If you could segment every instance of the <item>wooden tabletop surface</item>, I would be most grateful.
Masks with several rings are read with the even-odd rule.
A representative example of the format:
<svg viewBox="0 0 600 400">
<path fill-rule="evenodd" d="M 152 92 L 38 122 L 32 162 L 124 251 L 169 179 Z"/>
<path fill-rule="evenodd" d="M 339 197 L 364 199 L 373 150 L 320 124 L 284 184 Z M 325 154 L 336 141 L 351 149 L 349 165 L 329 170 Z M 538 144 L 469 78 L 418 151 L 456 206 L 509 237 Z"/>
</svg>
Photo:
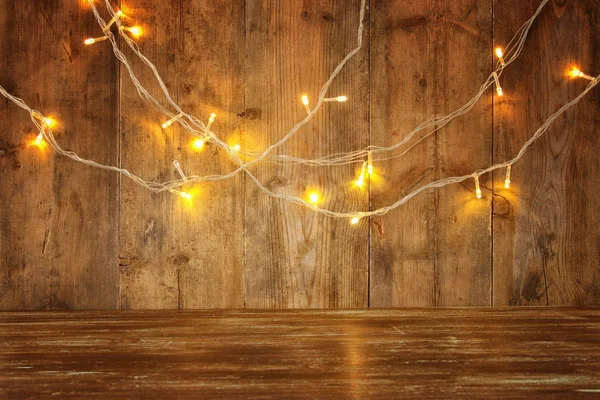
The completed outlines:
<svg viewBox="0 0 600 400">
<path fill-rule="evenodd" d="M 600 398 L 600 308 L 490 308 L 482 309 L 373 310 L 349 311 L 300 310 L 294 311 L 185 311 L 0 313 L 0 398 L 75 398 L 90 397 L 113 398 L 381 398 L 407 397 L 414 398 L 500 397 L 507 398 Z"/>
</svg>

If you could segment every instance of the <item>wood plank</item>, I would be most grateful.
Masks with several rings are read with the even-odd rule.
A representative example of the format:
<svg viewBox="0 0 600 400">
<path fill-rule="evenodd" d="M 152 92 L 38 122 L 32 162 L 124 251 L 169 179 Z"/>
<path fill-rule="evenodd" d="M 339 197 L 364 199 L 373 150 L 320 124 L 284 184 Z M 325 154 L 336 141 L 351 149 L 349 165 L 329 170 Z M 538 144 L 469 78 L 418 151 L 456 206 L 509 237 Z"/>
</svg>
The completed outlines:
<svg viewBox="0 0 600 400">
<path fill-rule="evenodd" d="M 600 109 L 600 91 L 594 90 L 580 103 L 555 122 L 546 133 L 513 168 L 510 191 L 503 188 L 504 170 L 496 175 L 494 193 L 494 304 L 503 305 L 507 304 L 600 305 L 600 217 L 597 212 L 599 207 L 600 167 L 597 161 L 597 150 L 600 146 L 600 129 L 597 122 Z M 494 158 L 497 163 L 514 156 L 522 145 L 548 116 L 583 90 L 588 81 L 569 79 L 565 74 L 571 66 L 576 65 L 591 74 L 599 74 L 600 58 L 596 45 L 600 37 L 597 1 L 550 1 L 534 25 L 521 57 L 509 67 L 502 79 L 506 95 L 501 102 L 494 102 Z M 496 0 L 495 5 L 495 43 L 502 46 L 538 6 L 540 1 L 518 2 Z"/>
<path fill-rule="evenodd" d="M 194 197 L 191 203 L 167 193 L 154 195 L 128 182 L 124 182 L 121 208 L 122 308 L 186 308 L 243 307 L 243 178 L 241 174 L 237 179 L 186 188 Z M 243 1 L 225 2 L 159 2 L 152 0 L 132 0 L 127 2 L 130 14 L 140 21 L 148 34 L 140 43 L 142 51 L 156 64 L 175 100 L 188 112 L 207 120 L 212 111 L 219 115 L 212 129 L 218 134 L 227 134 L 238 127 L 242 121 L 236 116 L 243 110 L 244 14 Z M 223 174 L 233 170 L 234 166 L 223 152 L 208 143 L 200 153 L 193 148 L 191 137 L 176 124 L 162 132 L 160 124 L 165 119 L 140 100 L 128 77 L 123 74 L 122 119 L 123 134 L 121 149 L 123 166 L 133 171 L 142 171 L 146 177 L 161 181 L 178 177 L 172 165 L 172 160 L 178 160 L 187 175 Z M 142 69 L 138 61 L 136 66 L 143 83 L 158 92 L 148 69 Z"/>
<path fill-rule="evenodd" d="M 419 124 L 437 115 L 445 115 L 458 108 L 474 95 L 491 71 L 491 1 L 444 1 L 433 0 L 407 3 L 400 1 L 372 1 L 373 36 L 371 76 L 372 144 L 389 146 L 401 140 Z M 371 232 L 371 307 L 411 306 L 449 306 L 486 305 L 491 303 L 491 242 L 489 177 L 481 178 L 484 199 L 479 200 L 474 197 L 473 181 L 423 193 L 381 219 Z M 381 180 L 373 185 L 372 208 L 379 208 L 391 204 L 404 195 L 429 182 L 449 176 L 465 175 L 491 163 L 491 93 L 466 116 L 458 119 L 417 145 L 404 156 L 379 164 Z M 393 154 L 399 154 L 417 142 L 413 140 Z"/>
<path fill-rule="evenodd" d="M 1 148 L 10 150 L 0 157 L 0 309 L 109 309 L 118 307 L 118 240 L 117 235 L 118 179 L 115 174 L 86 167 L 53 153 L 48 147 L 44 152 L 34 146 L 21 146 L 37 135 L 28 115 L 3 98 L 0 107 L 2 125 Z M 0 9 L 0 46 L 3 55 L 0 61 L 0 84 L 38 110 L 59 120 L 55 135 L 61 146 L 98 162 L 116 165 L 118 157 L 118 137 L 115 116 L 118 108 L 118 69 L 111 53 L 98 48 L 85 48 L 83 40 L 99 30 L 89 9 L 75 1 L 1 1 Z"/>
<path fill-rule="evenodd" d="M 600 309 L 505 308 L 463 309 L 328 311 L 169 311 L 70 313 L 0 313 L 0 398 L 85 398 L 89 397 L 132 398 L 409 398 L 533 398 L 558 399 L 596 396 L 600 389 Z"/>
<path fill-rule="evenodd" d="M 246 189 L 246 260 L 245 273 L 246 305 L 250 307 L 279 308 L 286 307 L 366 307 L 368 300 L 368 225 L 366 220 L 352 227 L 347 219 L 329 219 L 303 208 L 267 197 L 248 179 Z M 265 0 L 246 2 L 246 114 L 253 110 L 254 118 L 247 118 L 242 146 L 250 150 L 261 151 L 279 140 L 306 115 L 299 98 L 303 92 L 315 103 L 322 84 L 345 55 L 356 46 L 356 34 L 359 21 L 360 1 L 276 2 Z M 326 103 L 315 119 L 305 127 L 281 149 L 280 153 L 310 158 L 365 148 L 368 144 L 368 37 L 365 33 L 365 48 L 346 67 L 330 87 L 331 96 L 348 95 L 348 103 Z M 368 192 L 355 189 L 350 182 L 355 179 L 359 165 L 328 168 L 318 168 L 302 166 L 285 167 L 265 163 L 251 170 L 273 191 L 306 198 L 311 190 L 318 190 L 323 201 L 319 206 L 340 211 L 368 210 Z"/>
</svg>

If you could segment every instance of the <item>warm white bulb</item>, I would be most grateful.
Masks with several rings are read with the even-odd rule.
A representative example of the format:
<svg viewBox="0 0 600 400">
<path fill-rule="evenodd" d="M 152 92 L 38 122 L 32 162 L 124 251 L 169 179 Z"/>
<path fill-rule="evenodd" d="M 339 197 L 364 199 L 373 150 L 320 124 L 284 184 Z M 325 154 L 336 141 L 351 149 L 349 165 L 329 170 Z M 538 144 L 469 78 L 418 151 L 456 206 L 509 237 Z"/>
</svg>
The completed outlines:
<svg viewBox="0 0 600 400">
<path fill-rule="evenodd" d="M 495 72 L 493 72 L 493 76 L 495 83 L 498 96 L 503 96 L 503 91 L 500 84 L 498 74 Z"/>
<path fill-rule="evenodd" d="M 40 132 L 37 136 L 34 142 L 35 145 L 37 146 L 41 146 L 43 142 L 44 138 L 43 139 L 43 134 Z"/>
<path fill-rule="evenodd" d="M 301 98 L 301 100 L 304 106 L 307 113 L 308 114 L 310 114 L 311 110 L 309 104 L 309 100 L 307 95 L 302 95 Z"/>
<path fill-rule="evenodd" d="M 360 174 L 358 178 L 355 182 L 355 185 L 358 187 L 362 187 L 364 183 L 365 175 L 366 171 L 367 161 L 363 161 Z"/>
<path fill-rule="evenodd" d="M 504 185 L 506 189 L 509 189 L 511 181 L 510 182 L 511 169 L 511 165 L 508 165 L 507 167 L 505 181 L 505 185 Z"/>
<path fill-rule="evenodd" d="M 183 113 L 178 114 L 178 115 L 163 123 L 162 126 L 163 129 L 167 129 L 169 127 L 175 122 L 183 117 L 184 113 Z"/>
<path fill-rule="evenodd" d="M 207 124 L 206 129 L 207 131 L 210 130 L 210 129 L 216 118 L 216 114 L 215 113 L 211 113 Z"/>
<path fill-rule="evenodd" d="M 584 73 L 576 67 L 574 67 L 569 71 L 569 75 L 574 78 L 583 78 L 592 81 L 596 79 L 592 76 L 588 75 Z"/>
<path fill-rule="evenodd" d="M 480 188 L 479 178 L 478 175 L 474 175 L 475 185 L 475 189 L 476 187 L 475 193 L 477 198 L 480 199 L 482 198 L 482 192 Z"/>
<path fill-rule="evenodd" d="M 315 192 L 311 193 L 310 192 L 309 198 L 309 202 L 313 204 L 317 204 L 319 201 L 319 195 Z"/>
<path fill-rule="evenodd" d="M 121 28 L 122 30 L 130 32 L 132 36 L 136 37 L 136 38 L 141 36 L 143 33 L 143 31 L 141 27 L 137 26 L 132 27 L 128 27 L 122 26 Z"/>
<path fill-rule="evenodd" d="M 50 117 L 44 117 L 42 121 L 47 127 L 52 128 L 56 126 L 56 121 L 54 118 Z"/>
<path fill-rule="evenodd" d="M 359 222 L 360 218 L 358 217 L 353 217 L 350 222 L 353 225 L 357 224 Z"/>
<path fill-rule="evenodd" d="M 499 60 L 503 68 L 506 65 L 503 56 L 503 52 L 501 48 L 499 47 L 498 46 L 495 50 L 495 53 Z"/>
<path fill-rule="evenodd" d="M 205 143 L 206 142 L 202 139 L 197 139 L 193 141 L 192 146 L 197 150 L 201 150 L 203 147 Z"/>
<path fill-rule="evenodd" d="M 101 36 L 103 37 L 93 38 L 89 38 L 84 41 L 85 46 L 86 45 L 89 45 L 106 40 L 108 40 L 108 36 Z"/>
</svg>

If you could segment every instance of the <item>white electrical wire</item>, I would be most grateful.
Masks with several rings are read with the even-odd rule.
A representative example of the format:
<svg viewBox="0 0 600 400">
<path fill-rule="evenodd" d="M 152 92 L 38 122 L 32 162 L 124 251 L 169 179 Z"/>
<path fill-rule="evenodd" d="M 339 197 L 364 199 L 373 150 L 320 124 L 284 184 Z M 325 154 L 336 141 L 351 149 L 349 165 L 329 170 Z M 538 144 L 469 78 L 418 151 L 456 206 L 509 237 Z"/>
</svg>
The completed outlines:
<svg viewBox="0 0 600 400">
<path fill-rule="evenodd" d="M 272 197 L 288 201 L 314 210 L 324 215 L 332 217 L 351 218 L 351 223 L 356 223 L 360 218 L 375 215 L 383 215 L 405 203 L 421 192 L 433 188 L 437 188 L 471 179 L 478 183 L 479 176 L 497 169 L 509 167 L 521 158 L 532 143 L 546 132 L 548 128 L 556 118 L 581 100 L 598 82 L 600 77 L 589 77 L 592 81 L 581 94 L 550 116 L 524 145 L 513 159 L 474 172 L 468 175 L 444 178 L 425 185 L 411 192 L 389 206 L 370 211 L 354 212 L 337 212 L 320 207 L 297 196 L 292 196 L 273 192 L 264 186 L 247 168 L 264 160 L 284 165 L 330 166 L 364 162 L 368 156 L 370 169 L 372 161 L 382 161 L 402 156 L 423 140 L 455 119 L 471 110 L 490 86 L 496 82 L 497 90 L 500 86 L 498 80 L 504 69 L 513 62 L 520 54 L 531 26 L 548 0 L 543 0 L 534 14 L 517 32 L 506 47 L 504 58 L 481 86 L 477 94 L 460 108 L 445 116 L 433 118 L 419 125 L 400 141 L 388 147 L 372 146 L 354 152 L 333 154 L 313 160 L 285 155 L 271 154 L 299 131 L 306 124 L 312 120 L 322 105 L 333 100 L 326 97 L 329 88 L 335 78 L 351 58 L 359 52 L 362 46 L 366 0 L 361 1 L 360 18 L 357 39 L 357 47 L 350 51 L 337 66 L 322 87 L 317 102 L 311 111 L 307 106 L 307 116 L 299 122 L 277 142 L 271 145 L 263 153 L 236 150 L 232 148 L 218 138 L 210 129 L 214 115 L 207 126 L 198 118 L 183 111 L 172 99 L 167 88 L 153 63 L 141 53 L 136 43 L 125 32 L 129 30 L 121 24 L 120 13 L 115 13 L 109 0 L 105 0 L 108 11 L 112 18 L 108 25 L 104 22 L 94 4 L 90 2 L 93 13 L 106 36 L 95 41 L 108 40 L 111 44 L 115 55 L 125 67 L 140 96 L 159 110 L 170 119 L 167 125 L 176 122 L 196 138 L 209 140 L 226 151 L 238 168 L 228 174 L 200 176 L 184 176 L 180 169 L 181 179 L 162 182 L 147 181 L 125 169 L 99 163 L 82 158 L 73 152 L 66 151 L 58 145 L 50 128 L 43 123 L 44 118 L 42 114 L 32 109 L 22 100 L 10 94 L 0 85 L 0 93 L 20 107 L 29 112 L 32 121 L 40 131 L 47 143 L 60 154 L 89 166 L 119 172 L 152 192 L 170 191 L 188 197 L 187 193 L 178 190 L 182 185 L 207 181 L 216 181 L 230 178 L 243 171 L 257 186 L 260 190 Z M 118 26 L 118 30 L 130 48 L 151 70 L 169 104 L 176 112 L 171 112 L 149 93 L 137 78 L 125 55 L 121 52 L 115 37 L 109 29 L 114 22 Z M 415 144 L 399 154 L 386 157 L 372 158 L 374 154 L 393 151 L 404 145 L 418 133 L 429 128 L 433 128 L 420 136 Z M 238 155 L 254 158 L 245 164 Z"/>
</svg>

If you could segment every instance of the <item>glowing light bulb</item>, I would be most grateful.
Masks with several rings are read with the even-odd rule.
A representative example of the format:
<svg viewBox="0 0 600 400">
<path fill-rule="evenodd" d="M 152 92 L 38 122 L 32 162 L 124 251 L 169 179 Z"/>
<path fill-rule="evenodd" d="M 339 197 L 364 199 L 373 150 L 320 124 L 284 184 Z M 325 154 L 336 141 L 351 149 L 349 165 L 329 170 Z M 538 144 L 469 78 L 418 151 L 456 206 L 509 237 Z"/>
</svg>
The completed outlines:
<svg viewBox="0 0 600 400">
<path fill-rule="evenodd" d="M 475 184 L 476 190 L 475 189 L 476 197 L 479 199 L 483 198 L 482 197 L 482 193 L 480 187 L 479 179 L 478 175 L 474 175 Z"/>
<path fill-rule="evenodd" d="M 569 75 L 573 78 L 583 78 L 588 80 L 593 81 L 595 78 L 582 72 L 582 71 L 578 69 L 580 68 L 574 67 L 569 71 Z"/>
<path fill-rule="evenodd" d="M 304 106 L 307 113 L 308 114 L 310 114 L 311 110 L 309 104 L 309 100 L 307 95 L 302 95 L 301 98 L 301 100 Z"/>
<path fill-rule="evenodd" d="M 578 77 L 579 77 L 583 74 L 577 67 L 573 67 L 571 71 L 569 73 L 570 76 L 575 78 Z"/>
<path fill-rule="evenodd" d="M 314 192 L 313 192 L 309 194 L 309 202 L 313 204 L 317 204 L 318 203 L 320 199 L 318 193 Z"/>
<path fill-rule="evenodd" d="M 43 145 L 44 140 L 42 132 L 40 132 L 37 136 L 33 143 L 35 145 L 39 147 Z"/>
<path fill-rule="evenodd" d="M 235 144 L 230 148 L 234 151 L 237 152 L 241 150 L 241 146 L 239 144 Z"/>
<path fill-rule="evenodd" d="M 101 36 L 103 37 L 93 38 L 89 38 L 84 41 L 85 46 L 86 45 L 90 45 L 99 42 L 104 41 L 108 39 L 108 36 Z"/>
<path fill-rule="evenodd" d="M 360 218 L 358 217 L 353 217 L 350 222 L 352 225 L 356 225 L 360 220 Z"/>
<path fill-rule="evenodd" d="M 206 128 L 207 131 L 210 130 L 210 129 L 216 118 L 216 114 L 215 113 L 211 113 Z"/>
<path fill-rule="evenodd" d="M 503 96 L 503 91 L 500 85 L 499 79 L 497 73 L 495 72 L 493 72 L 493 76 L 495 81 L 496 87 L 496 89 L 498 96 Z"/>
<path fill-rule="evenodd" d="M 371 151 L 369 151 L 368 154 L 367 169 L 367 173 L 370 175 L 374 174 L 373 173 L 372 155 Z"/>
<path fill-rule="evenodd" d="M 45 117 L 42 119 L 42 123 L 51 129 L 55 127 L 57 123 L 55 119 L 51 117 Z"/>
<path fill-rule="evenodd" d="M 192 195 L 192 194 L 182 191 L 174 190 L 176 189 L 169 188 L 168 190 L 172 193 L 177 195 L 187 200 L 191 200 L 193 196 Z"/>
<path fill-rule="evenodd" d="M 202 139 L 197 139 L 192 142 L 192 144 L 193 148 L 197 150 L 201 150 L 203 147 L 205 143 L 206 142 Z"/>
<path fill-rule="evenodd" d="M 358 178 L 355 182 L 355 186 L 360 187 L 362 187 L 364 183 L 365 175 L 367 166 L 367 162 L 365 160 L 362 165 L 360 174 Z"/>
<path fill-rule="evenodd" d="M 503 57 L 503 52 L 501 48 L 499 47 L 498 46 L 495 50 L 495 53 L 499 60 L 503 68 L 506 65 L 504 60 Z"/>
<path fill-rule="evenodd" d="M 166 129 L 170 126 L 175 122 L 180 119 L 184 116 L 184 113 L 181 113 L 179 114 L 167 121 L 162 124 L 162 128 L 165 129 Z"/>
<path fill-rule="evenodd" d="M 141 27 L 137 26 L 131 27 L 121 26 L 121 28 L 123 31 L 127 31 L 131 33 L 131 35 L 137 38 L 141 36 L 143 33 L 143 31 Z"/>
<path fill-rule="evenodd" d="M 345 102 L 348 100 L 347 96 L 336 96 L 338 97 L 328 98 L 324 98 L 323 101 L 328 102 Z"/>
<path fill-rule="evenodd" d="M 511 181 L 510 179 L 511 169 L 511 165 L 508 165 L 507 167 L 505 180 L 504 185 L 505 188 L 508 189 L 509 189 Z"/>
</svg>

